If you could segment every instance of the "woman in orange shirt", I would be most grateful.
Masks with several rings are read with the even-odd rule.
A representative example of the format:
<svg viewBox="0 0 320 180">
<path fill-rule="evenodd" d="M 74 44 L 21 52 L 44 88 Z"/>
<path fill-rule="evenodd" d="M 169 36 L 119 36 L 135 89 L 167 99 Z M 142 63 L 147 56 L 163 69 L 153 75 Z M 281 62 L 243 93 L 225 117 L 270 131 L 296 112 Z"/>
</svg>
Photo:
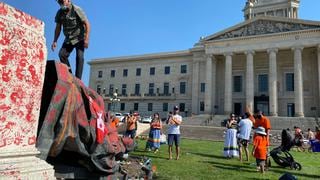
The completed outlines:
<svg viewBox="0 0 320 180">
<path fill-rule="evenodd" d="M 267 154 L 267 139 L 265 130 L 266 129 L 261 126 L 258 126 L 255 131 L 256 135 L 254 138 L 252 153 L 252 155 L 256 158 L 257 168 L 258 169 L 260 169 L 260 173 L 264 173 Z"/>
</svg>

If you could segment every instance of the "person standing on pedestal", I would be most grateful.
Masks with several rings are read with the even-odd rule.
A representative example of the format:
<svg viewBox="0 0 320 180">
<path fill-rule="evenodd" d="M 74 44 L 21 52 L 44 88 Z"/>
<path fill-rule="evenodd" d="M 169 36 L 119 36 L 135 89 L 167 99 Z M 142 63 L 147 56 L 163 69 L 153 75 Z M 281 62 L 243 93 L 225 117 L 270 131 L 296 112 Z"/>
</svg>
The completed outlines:
<svg viewBox="0 0 320 180">
<path fill-rule="evenodd" d="M 65 64 L 69 67 L 69 71 L 72 72 L 71 69 L 70 64 L 68 59 L 70 55 L 74 48 L 76 48 L 76 72 L 75 74 L 77 78 L 81 79 L 82 75 L 84 59 L 84 49 L 88 47 L 89 41 L 90 25 L 88 20 L 85 14 L 81 8 L 71 3 L 71 0 L 56 0 L 60 6 L 60 8 L 57 12 L 55 19 L 56 24 L 53 42 L 51 46 L 52 52 L 57 46 L 57 41 L 60 35 L 61 29 L 63 27 L 63 32 L 65 36 L 64 42 L 59 52 L 59 57 L 61 62 Z"/>
</svg>

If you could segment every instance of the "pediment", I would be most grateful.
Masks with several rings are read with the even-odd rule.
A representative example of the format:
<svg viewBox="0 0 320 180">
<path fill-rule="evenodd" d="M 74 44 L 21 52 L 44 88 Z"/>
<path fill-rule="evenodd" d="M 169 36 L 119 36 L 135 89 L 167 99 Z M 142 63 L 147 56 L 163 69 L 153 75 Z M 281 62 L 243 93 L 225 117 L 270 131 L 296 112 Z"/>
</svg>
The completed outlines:
<svg viewBox="0 0 320 180">
<path fill-rule="evenodd" d="M 253 19 L 244 22 L 225 30 L 207 37 L 202 40 L 205 41 L 220 40 L 229 39 L 243 37 L 257 36 L 261 35 L 265 35 L 277 33 L 282 33 L 294 31 L 299 31 L 313 29 L 320 29 L 320 22 L 300 20 L 295 19 L 268 17 L 260 17 Z"/>
</svg>

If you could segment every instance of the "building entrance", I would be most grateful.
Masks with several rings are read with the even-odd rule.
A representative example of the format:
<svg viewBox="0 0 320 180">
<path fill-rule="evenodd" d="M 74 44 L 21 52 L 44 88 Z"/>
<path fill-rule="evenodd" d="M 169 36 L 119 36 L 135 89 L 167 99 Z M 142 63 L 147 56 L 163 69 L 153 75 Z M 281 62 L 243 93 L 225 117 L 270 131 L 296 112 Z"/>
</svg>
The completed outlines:
<svg viewBox="0 0 320 180">
<path fill-rule="evenodd" d="M 265 115 L 269 115 L 269 96 L 255 96 L 254 99 L 254 108 L 255 110 L 259 110 L 263 112 Z"/>
</svg>

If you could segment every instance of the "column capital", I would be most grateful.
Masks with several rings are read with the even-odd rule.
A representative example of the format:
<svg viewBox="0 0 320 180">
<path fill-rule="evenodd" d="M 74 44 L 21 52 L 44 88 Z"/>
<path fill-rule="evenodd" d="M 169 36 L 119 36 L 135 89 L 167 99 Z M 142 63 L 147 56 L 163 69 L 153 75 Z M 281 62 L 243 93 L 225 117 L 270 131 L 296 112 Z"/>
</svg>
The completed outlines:
<svg viewBox="0 0 320 180">
<path fill-rule="evenodd" d="M 254 55 L 255 53 L 255 51 L 253 50 L 248 50 L 243 53 L 246 55 L 250 55 L 248 54 Z"/>
<path fill-rule="evenodd" d="M 305 48 L 302 46 L 294 46 L 296 47 L 292 47 L 291 50 L 293 51 L 297 50 L 301 51 Z"/>
<path fill-rule="evenodd" d="M 278 53 L 278 48 L 271 48 L 267 49 L 267 51 L 268 54 L 275 52 L 273 53 Z"/>
<path fill-rule="evenodd" d="M 234 53 L 232 52 L 227 52 L 222 55 L 226 56 L 233 56 Z"/>
</svg>

